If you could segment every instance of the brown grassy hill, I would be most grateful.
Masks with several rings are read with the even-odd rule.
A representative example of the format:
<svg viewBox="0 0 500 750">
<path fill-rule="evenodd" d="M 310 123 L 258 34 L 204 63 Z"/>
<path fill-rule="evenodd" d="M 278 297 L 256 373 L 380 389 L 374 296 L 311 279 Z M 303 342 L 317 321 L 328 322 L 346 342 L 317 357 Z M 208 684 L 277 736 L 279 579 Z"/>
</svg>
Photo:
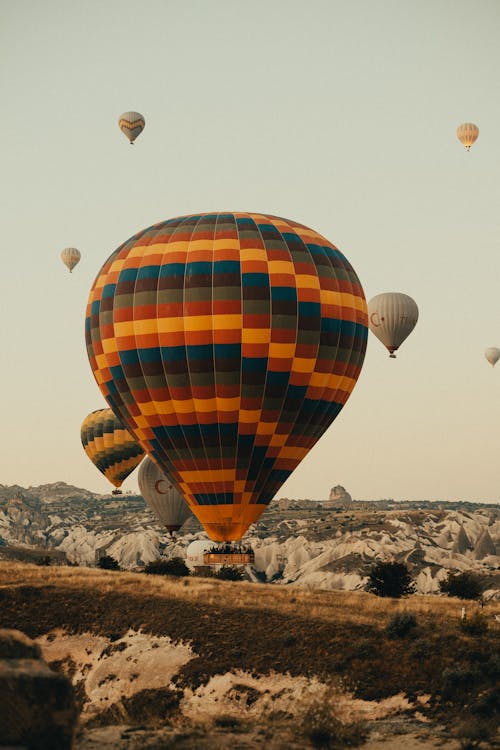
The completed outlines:
<svg viewBox="0 0 500 750">
<path fill-rule="evenodd" d="M 481 613 L 475 629 L 472 625 L 466 633 L 461 627 L 460 614 L 463 602 L 447 598 L 414 596 L 403 600 L 381 599 L 366 593 L 306 591 L 283 587 L 197 578 L 179 579 L 70 567 L 44 568 L 25 564 L 0 562 L 0 627 L 17 628 L 36 638 L 48 633 L 93 633 L 115 642 L 134 630 L 190 645 L 194 656 L 178 670 L 173 680 L 176 689 L 195 691 L 207 684 L 212 677 L 240 670 L 249 675 L 288 674 L 292 677 L 316 677 L 325 684 L 342 685 L 355 699 L 378 701 L 402 694 L 430 720 L 453 726 L 467 714 L 476 724 L 494 719 L 500 709 L 500 623 L 500 603 L 488 605 Z M 406 632 L 397 615 L 413 615 L 417 624 Z M 469 624 L 478 605 L 468 604 Z"/>
</svg>

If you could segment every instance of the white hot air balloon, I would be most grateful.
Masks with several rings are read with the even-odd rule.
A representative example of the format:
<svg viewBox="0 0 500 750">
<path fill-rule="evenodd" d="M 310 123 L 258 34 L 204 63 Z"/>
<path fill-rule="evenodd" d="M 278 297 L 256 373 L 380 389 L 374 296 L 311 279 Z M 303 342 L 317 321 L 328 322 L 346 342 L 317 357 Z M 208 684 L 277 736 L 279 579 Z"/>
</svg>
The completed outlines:
<svg viewBox="0 0 500 750">
<path fill-rule="evenodd" d="M 73 269 L 78 263 L 80 261 L 81 255 L 80 251 L 76 248 L 72 247 L 69 247 L 64 249 L 61 253 L 61 259 L 71 273 Z"/>
<path fill-rule="evenodd" d="M 145 125 L 145 121 L 144 116 L 137 112 L 131 111 L 122 114 L 119 119 L 119 127 L 128 139 L 131 145 L 144 129 Z"/>
<path fill-rule="evenodd" d="M 485 350 L 485 356 L 488 362 L 494 367 L 496 363 L 500 358 L 500 349 L 496 347 L 490 347 Z"/>
<path fill-rule="evenodd" d="M 419 313 L 417 305 L 413 299 L 404 293 L 383 293 L 372 298 L 368 304 L 368 314 L 369 328 L 388 350 L 391 358 L 396 358 L 394 353 L 413 330 L 417 322 Z"/>
<path fill-rule="evenodd" d="M 138 475 L 138 482 L 141 494 L 149 507 L 171 534 L 179 530 L 192 514 L 187 504 L 180 493 L 173 485 L 169 479 L 156 465 L 150 458 L 146 457 L 141 464 Z"/>
<path fill-rule="evenodd" d="M 477 139 L 479 134 L 479 130 L 478 126 L 473 123 L 463 123 L 458 126 L 456 133 L 457 133 L 457 137 L 462 144 L 463 144 L 467 151 L 469 151 L 471 147 Z"/>
</svg>

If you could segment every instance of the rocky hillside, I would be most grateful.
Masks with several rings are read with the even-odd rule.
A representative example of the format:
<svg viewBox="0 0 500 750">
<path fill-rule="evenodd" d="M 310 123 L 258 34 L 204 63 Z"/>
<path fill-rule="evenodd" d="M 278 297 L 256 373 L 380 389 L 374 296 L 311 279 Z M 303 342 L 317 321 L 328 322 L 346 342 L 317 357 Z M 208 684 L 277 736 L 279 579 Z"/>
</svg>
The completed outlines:
<svg viewBox="0 0 500 750">
<path fill-rule="evenodd" d="M 375 560 L 395 559 L 407 563 L 416 581 L 418 593 L 437 593 L 440 581 L 451 570 L 474 570 L 486 579 L 488 596 L 500 596 L 500 507 L 458 503 L 397 503 L 393 501 L 355 502 L 343 487 L 335 486 L 327 501 L 280 499 L 274 501 L 246 538 L 256 552 L 256 572 L 265 581 L 307 588 L 356 590 L 363 588 L 368 570 Z M 91 567 L 102 554 L 112 555 L 125 569 L 139 568 L 160 556 L 184 556 L 189 542 L 205 536 L 196 520 L 190 520 L 175 543 L 156 522 L 139 495 L 99 495 L 61 483 L 28 488 L 0 486 L 0 557 L 12 556 L 14 547 L 24 549 L 35 547 L 48 552 L 57 551 L 59 559 Z"/>
<path fill-rule="evenodd" d="M 470 603 L 465 623 L 460 616 L 462 602 L 444 597 L 413 596 L 400 601 L 383 599 L 363 592 L 315 591 L 193 577 L 179 579 L 135 573 L 55 566 L 48 568 L 0 561 L 0 627 L 19 629 L 38 641 L 44 659 L 56 670 L 72 678 L 81 713 L 77 750 L 204 750 L 221 749 L 312 750 L 319 747 L 335 749 L 357 746 L 366 738 L 365 750 L 396 749 L 415 750 L 456 750 L 472 729 L 475 739 L 495 732 L 500 714 L 498 683 L 500 675 L 500 601 L 481 609 Z"/>
</svg>

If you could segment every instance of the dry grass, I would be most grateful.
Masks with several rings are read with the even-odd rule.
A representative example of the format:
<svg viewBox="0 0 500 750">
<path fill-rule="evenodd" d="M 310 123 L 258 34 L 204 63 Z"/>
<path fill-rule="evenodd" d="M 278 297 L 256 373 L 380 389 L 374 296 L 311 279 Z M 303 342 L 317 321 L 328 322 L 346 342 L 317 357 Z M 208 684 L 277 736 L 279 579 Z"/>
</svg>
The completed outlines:
<svg viewBox="0 0 500 750">
<path fill-rule="evenodd" d="M 0 627 L 19 628 L 32 637 L 64 630 L 75 633 L 89 632 L 102 635 L 114 642 L 130 629 L 189 643 L 195 656 L 178 671 L 174 688 L 199 688 L 215 676 L 238 670 L 257 676 L 275 672 L 294 676 L 317 677 L 328 686 L 341 685 L 357 698 L 376 701 L 404 693 L 411 704 L 420 696 L 428 696 L 420 710 L 430 718 L 451 727 L 462 721 L 477 722 L 500 718 L 500 625 L 493 615 L 500 615 L 500 602 L 490 603 L 483 609 L 489 628 L 474 636 L 460 629 L 462 601 L 445 597 L 411 596 L 402 600 L 383 599 L 364 592 L 312 591 L 286 586 L 231 582 L 202 578 L 171 578 L 88 568 L 50 567 L 0 561 Z M 156 711 L 165 712 L 165 702 L 173 696 L 154 692 L 142 694 L 126 708 L 131 717 L 156 716 Z M 415 615 L 416 625 L 409 634 L 390 638 L 385 627 L 394 615 L 403 611 Z M 322 714 L 308 736 L 326 738 L 334 748 L 335 733 L 345 729 L 330 722 L 325 733 Z M 468 617 L 478 610 L 478 604 L 466 602 Z"/>
<path fill-rule="evenodd" d="M 102 594 L 119 592 L 124 594 L 165 598 L 212 606 L 220 605 L 222 600 L 225 607 L 246 610 L 269 610 L 291 616 L 324 622 L 348 623 L 384 627 L 388 619 L 398 612 L 411 612 L 416 616 L 455 620 L 459 618 L 465 602 L 455 598 L 431 596 L 414 596 L 399 600 L 380 598 L 364 592 L 306 590 L 289 586 L 266 585 L 243 582 L 229 582 L 193 577 L 183 580 L 160 576 L 145 576 L 140 573 L 106 571 L 94 568 L 50 567 L 0 561 L 0 587 L 33 586 L 55 586 L 59 589 L 90 589 Z M 483 612 L 488 615 L 493 627 L 499 626 L 493 616 L 500 615 L 500 602 L 489 602 Z M 477 609 L 478 605 L 466 602 L 468 612 Z"/>
<path fill-rule="evenodd" d="M 306 591 L 289 587 L 202 579 L 176 579 L 86 568 L 44 567 L 24 564 L 0 563 L 0 627 L 19 628 L 32 637 L 62 629 L 74 633 L 93 632 L 115 641 L 130 629 L 171 638 L 174 643 L 189 643 L 196 656 L 183 666 L 176 679 L 178 686 L 195 688 L 208 682 L 212 676 L 238 670 L 261 676 L 270 672 L 318 678 L 328 684 L 341 683 L 357 697 L 375 701 L 402 693 L 412 700 L 422 694 L 430 694 L 429 710 L 442 721 L 453 721 L 464 713 L 464 707 L 478 715 L 499 704 L 498 683 L 500 676 L 500 627 L 492 615 L 500 611 L 499 602 L 484 608 L 490 627 L 477 636 L 462 632 L 460 625 L 461 601 L 446 598 L 413 596 L 403 600 L 381 599 L 367 593 Z M 389 620 L 401 610 L 414 614 L 417 623 L 410 633 L 393 639 L 384 631 Z M 470 614 L 478 605 L 468 604 Z"/>
</svg>

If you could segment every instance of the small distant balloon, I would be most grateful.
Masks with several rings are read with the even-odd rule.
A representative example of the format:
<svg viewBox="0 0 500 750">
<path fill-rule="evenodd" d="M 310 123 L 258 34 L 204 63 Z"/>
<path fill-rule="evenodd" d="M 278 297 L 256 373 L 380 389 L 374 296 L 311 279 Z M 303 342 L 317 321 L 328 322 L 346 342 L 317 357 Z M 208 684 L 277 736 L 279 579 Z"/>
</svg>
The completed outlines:
<svg viewBox="0 0 500 750">
<path fill-rule="evenodd" d="M 137 137 L 138 137 L 145 127 L 145 121 L 144 116 L 137 112 L 131 111 L 122 114 L 119 119 L 119 127 L 128 139 L 132 145 Z"/>
<path fill-rule="evenodd" d="M 409 296 L 402 293 L 383 293 L 374 297 L 368 304 L 368 315 L 369 327 L 372 332 L 383 344 L 388 349 L 391 358 L 395 358 L 395 352 L 413 330 L 418 320 L 419 311 L 416 302 Z"/>
<path fill-rule="evenodd" d="M 500 349 L 496 347 L 490 347 L 485 350 L 485 357 L 490 364 L 494 367 L 497 362 L 500 358 Z"/>
<path fill-rule="evenodd" d="M 467 151 L 469 151 L 471 147 L 477 139 L 479 134 L 479 130 L 478 126 L 473 123 L 463 123 L 457 127 L 457 137 L 459 141 L 463 144 Z"/>
<path fill-rule="evenodd" d="M 79 262 L 81 258 L 81 252 L 76 248 L 72 247 L 68 247 L 63 250 L 60 257 L 62 261 L 71 273 L 73 269 Z"/>
</svg>

